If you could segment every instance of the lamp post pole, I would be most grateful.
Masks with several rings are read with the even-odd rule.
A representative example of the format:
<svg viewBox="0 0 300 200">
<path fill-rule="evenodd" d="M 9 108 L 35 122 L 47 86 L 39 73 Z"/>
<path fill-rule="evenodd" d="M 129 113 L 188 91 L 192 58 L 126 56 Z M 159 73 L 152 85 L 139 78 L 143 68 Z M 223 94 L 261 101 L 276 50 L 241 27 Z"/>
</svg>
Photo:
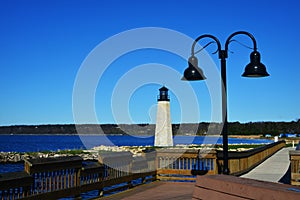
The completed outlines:
<svg viewBox="0 0 300 200">
<path fill-rule="evenodd" d="M 223 137 L 223 171 L 222 169 L 223 174 L 229 174 L 230 172 L 228 164 L 228 136 L 227 103 L 227 91 L 226 68 L 226 59 L 228 56 L 228 47 L 231 40 L 234 36 L 239 34 L 246 35 L 250 37 L 253 43 L 253 51 L 250 55 L 250 63 L 246 66 L 245 71 L 242 76 L 247 77 L 264 77 L 269 76 L 264 65 L 260 61 L 260 55 L 257 50 L 256 40 L 250 33 L 243 31 L 238 31 L 230 35 L 226 41 L 224 50 L 221 49 L 221 45 L 219 41 L 215 36 L 207 34 L 202 35 L 195 39 L 191 49 L 191 56 L 188 63 L 189 64 L 188 68 L 184 72 L 184 76 L 182 80 L 187 80 L 191 81 L 198 80 L 203 80 L 207 78 L 203 75 L 203 71 L 198 67 L 198 60 L 195 56 L 195 52 L 194 49 L 197 42 L 203 38 L 210 38 L 214 40 L 218 48 L 219 58 L 221 62 L 221 85 L 222 93 L 221 91 L 222 97 L 222 117 L 223 127 L 221 133 Z M 207 44 L 204 48 L 207 46 L 213 42 Z"/>
<path fill-rule="evenodd" d="M 221 50 L 219 56 L 221 60 L 221 78 L 222 82 L 221 83 L 223 87 L 221 87 L 222 89 L 222 113 L 223 125 L 221 134 L 223 138 L 223 174 L 228 174 L 230 173 L 228 163 L 228 128 L 227 109 L 227 85 L 226 66 L 226 54 L 228 53 L 223 50 Z"/>
</svg>

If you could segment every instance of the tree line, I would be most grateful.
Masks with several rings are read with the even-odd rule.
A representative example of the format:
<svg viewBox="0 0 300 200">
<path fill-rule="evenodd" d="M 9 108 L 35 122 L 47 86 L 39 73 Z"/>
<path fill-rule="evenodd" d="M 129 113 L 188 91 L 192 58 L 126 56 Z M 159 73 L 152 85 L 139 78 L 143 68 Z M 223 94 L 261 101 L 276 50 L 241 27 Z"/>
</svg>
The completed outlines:
<svg viewBox="0 0 300 200">
<path fill-rule="evenodd" d="M 100 134 L 143 135 L 154 135 L 155 131 L 155 124 L 146 124 L 123 124 L 119 125 L 115 124 L 86 124 L 78 125 L 72 124 L 58 125 L 24 125 L 2 126 L 0 128 L 0 134 L 79 134 Z M 274 136 L 278 135 L 281 133 L 295 133 L 300 134 L 300 119 L 296 121 L 286 122 L 250 122 L 246 123 L 234 122 L 228 122 L 228 133 L 231 135 L 263 135 L 268 134 Z M 222 123 L 214 123 L 202 122 L 198 124 L 194 123 L 178 124 L 172 124 L 173 135 L 210 135 L 220 134 L 222 129 Z"/>
</svg>

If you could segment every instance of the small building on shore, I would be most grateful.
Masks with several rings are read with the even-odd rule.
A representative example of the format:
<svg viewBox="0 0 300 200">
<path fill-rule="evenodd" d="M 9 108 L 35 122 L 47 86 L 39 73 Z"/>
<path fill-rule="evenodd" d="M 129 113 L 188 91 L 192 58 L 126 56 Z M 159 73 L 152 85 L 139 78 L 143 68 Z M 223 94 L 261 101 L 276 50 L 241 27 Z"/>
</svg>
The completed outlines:
<svg viewBox="0 0 300 200">
<path fill-rule="evenodd" d="M 299 135 L 295 133 L 282 133 L 278 136 L 281 138 L 292 138 L 299 137 Z"/>
</svg>

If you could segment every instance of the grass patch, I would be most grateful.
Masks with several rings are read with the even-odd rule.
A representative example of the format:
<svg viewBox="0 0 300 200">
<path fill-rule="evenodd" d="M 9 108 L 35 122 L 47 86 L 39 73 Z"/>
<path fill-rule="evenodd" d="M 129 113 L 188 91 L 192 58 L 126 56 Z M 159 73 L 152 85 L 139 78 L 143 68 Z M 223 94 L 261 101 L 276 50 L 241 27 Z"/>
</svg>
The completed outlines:
<svg viewBox="0 0 300 200">
<path fill-rule="evenodd" d="M 75 149 L 71 150 L 64 150 L 52 151 L 44 150 L 46 151 L 32 152 L 26 152 L 27 155 L 35 157 L 36 156 L 38 156 L 38 154 L 66 154 L 71 155 L 86 154 L 91 154 L 88 152 L 83 151 L 85 150 L 79 149 Z"/>
<path fill-rule="evenodd" d="M 60 150 L 55 153 L 60 154 L 69 154 L 73 155 L 82 154 L 90 154 L 87 152 L 85 152 L 81 149 L 76 149 L 78 150 L 75 149 L 73 150 Z"/>
<path fill-rule="evenodd" d="M 265 146 L 265 144 L 238 144 L 236 145 L 230 145 L 229 144 L 228 149 L 232 149 L 247 148 L 252 148 L 250 149 L 254 148 L 257 148 L 263 146 Z"/>
<path fill-rule="evenodd" d="M 32 157 L 38 156 L 38 153 L 40 152 L 28 152 L 24 153 L 30 156 L 34 156 Z"/>
</svg>

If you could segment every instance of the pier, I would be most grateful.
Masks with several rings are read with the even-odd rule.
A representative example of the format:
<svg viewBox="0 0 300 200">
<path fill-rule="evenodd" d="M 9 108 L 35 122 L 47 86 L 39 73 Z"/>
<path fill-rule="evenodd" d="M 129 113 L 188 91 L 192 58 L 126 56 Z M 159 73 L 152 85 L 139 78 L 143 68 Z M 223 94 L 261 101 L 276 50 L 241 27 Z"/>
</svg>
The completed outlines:
<svg viewBox="0 0 300 200">
<path fill-rule="evenodd" d="M 202 151 L 191 149 L 157 149 L 157 150 L 146 152 L 141 157 L 133 157 L 131 153 L 127 152 L 110 153 L 100 154 L 98 161 L 91 164 L 87 164 L 78 156 L 54 158 L 34 159 L 25 161 L 25 170 L 22 172 L 1 175 L 0 180 L 0 199 L 55 199 L 67 197 L 73 197 L 80 200 L 82 194 L 91 191 L 97 191 L 96 199 L 162 199 L 190 199 L 193 197 L 196 185 L 202 185 L 198 181 L 202 181 L 204 177 L 208 177 L 220 174 L 223 166 L 222 152 L 213 150 L 206 151 Z M 229 164 L 231 171 L 231 177 L 237 177 L 243 174 L 248 175 L 262 165 L 261 163 L 272 161 L 274 156 L 283 156 L 282 152 L 286 152 L 284 140 L 247 151 L 241 152 L 229 152 Z M 299 172 L 299 163 L 300 157 L 293 156 L 293 161 L 291 160 L 292 172 Z M 289 159 L 289 155 L 285 153 L 285 161 Z M 294 174 L 296 183 L 298 175 Z"/>
<path fill-rule="evenodd" d="M 289 175 L 291 174 L 286 175 L 290 170 L 290 163 L 289 152 L 293 150 L 295 150 L 295 148 L 290 147 L 288 148 L 284 148 L 280 150 L 273 155 L 261 164 L 246 174 L 241 176 L 241 177 L 271 182 L 280 182 L 285 183 L 290 182 L 290 178 Z"/>
<path fill-rule="evenodd" d="M 205 182 L 212 182 L 217 185 L 221 182 L 231 186 L 232 183 L 239 184 L 239 188 L 243 187 L 246 188 L 248 184 L 257 185 L 256 192 L 257 194 L 251 196 L 250 194 L 238 194 L 241 195 L 247 195 L 255 199 L 260 197 L 258 196 L 267 190 L 275 189 L 278 191 L 273 191 L 273 196 L 263 196 L 267 199 L 280 199 L 283 197 L 291 197 L 289 199 L 296 199 L 300 198 L 300 188 L 296 188 L 293 194 L 293 188 L 287 185 L 291 183 L 290 152 L 296 149 L 288 146 L 288 148 L 283 148 L 274 154 L 259 165 L 240 177 L 254 180 L 239 179 L 230 177 L 227 181 L 225 177 L 214 177 L 205 179 Z M 155 182 L 137 189 L 114 195 L 104 198 L 106 200 L 119 200 L 124 199 L 128 200 L 143 199 L 147 200 L 156 199 L 178 199 L 185 200 L 196 199 L 200 196 L 204 199 L 212 199 L 214 194 L 210 193 L 212 188 L 205 188 L 206 186 L 199 181 L 201 183 L 193 183 Z M 230 187 L 225 191 L 218 191 L 219 197 L 214 196 L 219 199 L 231 199 L 230 195 L 224 193 L 239 193 Z M 198 192 L 196 188 L 201 187 L 202 191 Z M 277 184 L 270 184 L 273 183 L 286 183 L 285 185 Z M 203 181 L 201 177 L 199 179 Z M 260 180 L 258 183 L 256 180 Z M 299 160 L 297 164 L 299 165 Z"/>
</svg>

